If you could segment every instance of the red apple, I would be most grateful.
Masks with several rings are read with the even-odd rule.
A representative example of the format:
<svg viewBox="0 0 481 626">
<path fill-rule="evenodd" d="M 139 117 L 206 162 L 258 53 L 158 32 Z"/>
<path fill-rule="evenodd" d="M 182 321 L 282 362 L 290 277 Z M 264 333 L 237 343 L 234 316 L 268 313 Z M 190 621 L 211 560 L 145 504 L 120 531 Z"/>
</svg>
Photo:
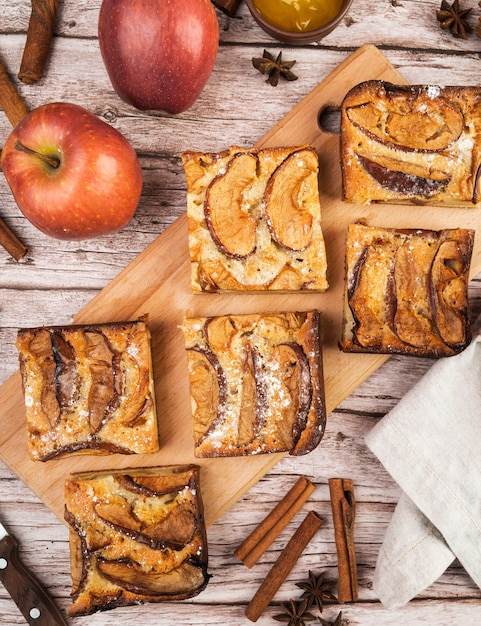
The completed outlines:
<svg viewBox="0 0 481 626">
<path fill-rule="evenodd" d="M 50 103 L 34 109 L 13 129 L 2 150 L 1 165 L 18 207 L 29 221 L 46 234 L 61 239 L 84 239 L 115 232 L 125 227 L 134 214 L 138 204 L 142 188 L 142 172 L 136 153 L 125 137 L 111 126 L 80 106 L 69 103 Z"/>
<path fill-rule="evenodd" d="M 212 71 L 218 50 L 219 28 L 216 12 L 210 0 L 103 0 L 99 15 L 98 31 L 100 48 L 103 60 L 114 89 L 122 99 L 140 110 L 159 110 L 174 114 L 184 111 L 191 107 L 202 91 Z"/>
</svg>

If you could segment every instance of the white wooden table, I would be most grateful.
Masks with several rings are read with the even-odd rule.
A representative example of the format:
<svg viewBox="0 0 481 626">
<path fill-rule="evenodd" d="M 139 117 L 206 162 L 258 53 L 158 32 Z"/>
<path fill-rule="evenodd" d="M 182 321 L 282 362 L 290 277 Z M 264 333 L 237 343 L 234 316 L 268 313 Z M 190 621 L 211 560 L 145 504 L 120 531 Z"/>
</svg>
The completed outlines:
<svg viewBox="0 0 481 626">
<path fill-rule="evenodd" d="M 481 73 L 481 39 L 472 33 L 465 42 L 441 30 L 435 16 L 441 0 L 355 0 L 346 20 L 321 43 L 295 48 L 271 40 L 256 25 L 243 4 L 234 19 L 219 12 L 220 46 L 214 71 L 205 90 L 192 108 L 179 116 L 141 113 L 121 102 L 112 90 L 101 60 L 97 37 L 97 20 L 101 0 L 62 0 L 49 65 L 41 83 L 18 86 L 29 108 L 54 100 L 77 102 L 102 117 L 125 134 L 137 150 L 144 170 L 144 192 L 135 217 L 123 233 L 82 242 L 58 242 L 36 231 L 19 213 L 4 180 L 0 182 L 0 214 L 29 247 L 28 256 L 18 264 L 0 249 L 0 384 L 18 368 L 14 340 L 17 327 L 70 322 L 73 316 L 185 210 L 185 183 L 179 155 L 185 149 L 219 150 L 231 144 L 252 145 L 352 52 L 367 42 L 378 46 L 409 83 L 478 84 Z M 70 622 L 95 626 L 122 625 L 245 625 L 250 623 L 244 615 L 245 606 L 305 513 L 305 507 L 256 566 L 248 570 L 232 555 L 235 548 L 285 493 L 301 473 L 310 477 L 318 487 L 308 503 L 326 519 L 324 524 L 258 624 L 274 624 L 272 616 L 280 612 L 279 603 L 300 597 L 295 583 L 306 579 L 308 570 L 325 571 L 328 579 L 338 578 L 327 482 L 328 477 L 343 476 L 354 479 L 357 507 L 355 532 L 360 594 L 358 603 L 324 608 L 323 618 L 333 621 L 341 609 L 345 625 L 481 624 L 481 592 L 456 562 L 432 587 L 401 610 L 389 612 L 381 606 L 372 590 L 372 575 L 380 545 L 400 492 L 397 486 L 364 444 L 364 436 L 425 372 L 432 362 L 414 358 L 393 357 L 330 414 L 323 442 L 315 452 L 301 458 L 285 458 L 208 530 L 211 580 L 206 590 L 195 599 L 177 604 L 154 605 L 114 610 Z M 0 519 L 19 540 L 23 559 L 65 611 L 70 603 L 68 530 L 7 467 L 0 463 Z M 25 0 L 0 1 L 0 55 L 14 76 L 19 69 L 31 5 Z M 251 57 L 261 55 L 264 48 L 276 53 L 282 49 L 285 60 L 296 59 L 297 81 L 272 87 L 251 66 Z M 0 584 L 0 624 L 9 626 L 26 623 Z M 481 275 L 470 282 L 470 299 L 473 319 L 481 310 Z M 461 0 L 462 8 L 473 8 L 469 21 L 474 27 L 481 13 L 477 0 Z M 4 114 L 0 114 L 0 141 L 4 141 L 10 129 Z"/>
</svg>

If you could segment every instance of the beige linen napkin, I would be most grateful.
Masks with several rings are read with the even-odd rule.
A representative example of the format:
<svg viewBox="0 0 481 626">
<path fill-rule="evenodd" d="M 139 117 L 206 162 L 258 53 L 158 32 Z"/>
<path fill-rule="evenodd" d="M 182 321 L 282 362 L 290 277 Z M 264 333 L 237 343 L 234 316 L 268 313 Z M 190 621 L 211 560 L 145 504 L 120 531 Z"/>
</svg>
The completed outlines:
<svg viewBox="0 0 481 626">
<path fill-rule="evenodd" d="M 477 585 L 481 588 L 481 336 L 478 335 L 467 349 L 458 355 L 438 360 L 406 395 L 366 436 L 366 442 L 404 492 L 401 497 L 387 531 L 379 554 L 374 577 L 374 590 L 383 604 L 390 609 L 404 604 L 436 580 L 456 556 Z"/>
</svg>

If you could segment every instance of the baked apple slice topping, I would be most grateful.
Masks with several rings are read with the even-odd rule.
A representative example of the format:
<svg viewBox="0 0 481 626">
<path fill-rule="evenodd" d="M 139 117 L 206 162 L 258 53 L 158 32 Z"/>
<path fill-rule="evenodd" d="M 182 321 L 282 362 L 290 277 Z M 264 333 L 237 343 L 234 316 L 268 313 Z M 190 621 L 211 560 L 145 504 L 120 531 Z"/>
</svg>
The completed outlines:
<svg viewBox="0 0 481 626">
<path fill-rule="evenodd" d="M 450 240 L 441 243 L 434 258 L 431 273 L 431 291 L 434 305 L 435 319 L 438 331 L 446 344 L 454 348 L 465 343 L 467 331 L 465 315 L 468 303 L 466 297 L 466 259 L 457 242 Z"/>
<path fill-rule="evenodd" d="M 253 153 L 237 153 L 228 163 L 223 173 L 217 175 L 211 182 L 207 189 L 204 204 L 204 214 L 207 226 L 214 242 L 220 251 L 227 256 L 235 258 L 244 258 L 253 253 L 256 247 L 256 240 L 257 220 L 251 212 L 247 194 L 249 186 L 256 178 L 258 159 Z"/>
<path fill-rule="evenodd" d="M 94 504 L 95 514 L 102 520 L 117 530 L 121 530 L 129 536 L 137 539 L 141 528 L 141 523 L 133 514 L 131 508 L 124 500 L 117 502 L 106 502 L 101 501 Z"/>
<path fill-rule="evenodd" d="M 105 578 L 114 584 L 118 585 L 134 593 L 155 596 L 165 595 L 169 600 L 187 594 L 192 595 L 192 589 L 200 589 L 208 582 L 208 576 L 202 567 L 186 560 L 176 568 L 166 572 L 146 571 L 130 559 L 126 559 L 110 561 L 98 558 L 97 566 Z"/>
<path fill-rule="evenodd" d="M 207 319 L 204 328 L 206 341 L 213 353 L 225 353 L 232 349 L 234 358 L 234 353 L 239 350 L 244 356 L 243 364 L 241 368 L 242 376 L 240 387 L 240 409 L 238 421 L 238 436 L 237 441 L 241 446 L 247 444 L 254 439 L 263 423 L 266 400 L 266 394 L 263 376 L 262 362 L 256 350 L 252 345 L 246 335 L 239 331 L 230 316 L 222 316 Z"/>
<path fill-rule="evenodd" d="M 256 349 L 247 342 L 244 349 L 245 355 L 245 359 L 243 368 L 241 398 L 241 405 L 238 426 L 238 436 L 237 441 L 241 446 L 249 443 L 255 439 L 262 428 L 265 420 L 265 412 L 267 405 L 267 392 L 265 382 L 265 372 L 260 358 Z"/>
<path fill-rule="evenodd" d="M 87 355 L 94 360 L 89 366 L 91 379 L 91 385 L 88 397 L 89 419 L 92 433 L 98 432 L 107 416 L 118 404 L 119 394 L 116 387 L 117 381 L 115 364 L 116 360 L 116 353 L 111 347 L 107 339 L 103 333 L 94 331 L 85 332 L 85 348 Z"/>
<path fill-rule="evenodd" d="M 62 407 L 62 412 L 66 412 L 73 402 L 74 403 L 78 394 L 78 386 L 77 365 L 75 352 L 71 345 L 65 339 L 61 333 L 56 332 L 52 332 L 51 337 L 52 351 L 56 365 L 55 376 L 58 404 Z"/>
<path fill-rule="evenodd" d="M 298 344 L 291 343 L 276 345 L 269 366 L 281 374 L 280 379 L 282 380 L 278 393 L 282 403 L 284 412 L 284 419 L 278 422 L 279 433 L 287 448 L 293 450 L 301 434 L 305 427 L 308 413 L 312 399 L 312 384 L 308 360 L 302 348 Z"/>
<path fill-rule="evenodd" d="M 113 391 L 114 385 L 114 375 L 112 366 L 105 364 L 91 364 L 90 368 L 90 372 L 92 384 L 89 393 L 88 399 L 90 427 L 92 433 L 97 433 L 106 417 L 108 409 L 110 409 L 112 400 L 114 397 Z"/>
<path fill-rule="evenodd" d="M 355 322 L 354 335 L 358 343 L 364 347 L 378 347 L 382 341 L 382 327 L 385 321 L 391 315 L 387 305 L 391 300 L 384 290 L 385 285 L 390 284 L 388 278 L 391 271 L 391 263 L 389 251 L 380 246 L 365 246 L 360 254 L 352 273 L 348 294 L 348 302 Z"/>
<path fill-rule="evenodd" d="M 163 496 L 177 493 L 185 488 L 186 482 L 189 472 L 183 472 L 177 473 L 173 472 L 165 475 L 151 475 L 153 476 L 144 475 L 138 476 L 125 474 L 121 474 L 114 477 L 121 487 L 131 492 L 146 496 Z"/>
<path fill-rule="evenodd" d="M 220 317 L 213 317 L 207 319 L 204 325 L 204 333 L 206 342 L 214 354 L 222 353 L 231 349 L 231 345 L 233 340 L 236 335 L 236 329 L 230 316 L 222 316 Z"/>
<path fill-rule="evenodd" d="M 196 521 L 192 512 L 183 507 L 174 506 L 163 519 L 158 520 L 146 525 L 125 502 L 112 503 L 100 502 L 95 505 L 95 511 L 99 518 L 115 530 L 141 543 L 148 545 L 154 549 L 165 549 L 180 550 L 191 541 L 196 530 Z"/>
<path fill-rule="evenodd" d="M 425 346 L 430 344 L 432 333 L 432 318 L 428 298 L 429 273 L 433 256 L 433 248 L 437 243 L 431 240 L 417 241 L 408 240 L 397 249 L 394 261 L 393 275 L 395 288 L 394 299 L 395 306 L 392 329 L 404 343 L 419 347 Z"/>
<path fill-rule="evenodd" d="M 58 402 L 56 384 L 55 374 L 57 366 L 52 356 L 52 346 L 50 334 L 48 330 L 41 330 L 29 341 L 29 349 L 37 364 L 39 376 L 42 380 L 41 400 L 37 415 L 44 423 L 43 427 L 48 429 L 56 425 L 60 418 L 60 407 Z M 23 356 L 21 356 L 20 367 L 23 368 Z"/>
<path fill-rule="evenodd" d="M 393 97 L 386 104 L 379 106 L 375 103 L 369 102 L 347 108 L 346 115 L 351 123 L 369 138 L 399 150 L 406 151 L 438 152 L 447 148 L 460 138 L 465 121 L 461 110 L 448 103 L 443 98 L 438 98 L 434 105 L 428 108 L 414 97 L 410 109 L 403 97 L 402 102 L 403 110 Z"/>
<path fill-rule="evenodd" d="M 306 203 L 310 198 L 306 195 L 311 187 L 305 181 L 312 176 L 317 176 L 318 162 L 314 151 L 308 149 L 292 153 L 275 170 L 268 181 L 264 197 L 264 210 L 267 224 L 272 237 L 278 244 L 290 250 L 301 251 L 308 247 L 312 239 L 312 224 L 313 218 Z"/>
<path fill-rule="evenodd" d="M 361 155 L 357 154 L 356 156 L 359 162 L 369 175 L 379 184 L 384 188 L 394 192 L 405 194 L 429 197 L 439 193 L 444 190 L 451 180 L 450 176 L 443 173 L 430 172 L 431 177 L 423 177 L 415 174 L 402 172 L 402 168 L 406 165 L 400 162 L 398 164 L 400 169 L 392 169 L 381 162 L 377 162 Z"/>
<path fill-rule="evenodd" d="M 227 384 L 224 372 L 216 355 L 209 350 L 198 348 L 191 348 L 187 350 L 193 411 L 196 416 L 195 423 L 194 437 L 197 445 L 206 437 L 210 430 L 215 429 L 223 420 L 226 400 Z M 212 407 L 217 407 L 216 416 L 212 420 Z"/>
<path fill-rule="evenodd" d="M 150 390 L 150 377 L 147 371 L 140 368 L 137 359 L 124 351 L 121 356 L 119 368 L 122 382 L 122 396 L 125 398 L 122 405 L 122 415 L 119 419 L 120 423 L 129 427 L 133 427 L 142 420 L 145 413 L 150 407 L 153 401 Z"/>
<path fill-rule="evenodd" d="M 197 529 L 196 519 L 194 513 L 185 506 L 174 506 L 163 520 L 157 521 L 143 528 L 142 533 L 157 546 L 164 545 L 176 550 L 180 550 L 192 540 Z"/>
</svg>

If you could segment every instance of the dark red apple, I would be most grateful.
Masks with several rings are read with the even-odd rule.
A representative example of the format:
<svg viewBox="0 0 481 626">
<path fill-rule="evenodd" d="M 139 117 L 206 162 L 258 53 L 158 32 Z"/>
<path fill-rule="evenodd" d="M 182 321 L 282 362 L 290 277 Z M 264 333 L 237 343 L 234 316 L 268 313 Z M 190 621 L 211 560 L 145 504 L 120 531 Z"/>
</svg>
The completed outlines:
<svg viewBox="0 0 481 626">
<path fill-rule="evenodd" d="M 2 150 L 1 166 L 19 209 L 38 229 L 53 237 L 74 240 L 90 238 L 115 232 L 126 226 L 134 214 L 138 204 L 142 188 L 142 171 L 134 149 L 123 135 L 111 126 L 80 106 L 69 103 L 50 103 L 34 109 L 13 129 Z"/>
<path fill-rule="evenodd" d="M 201 93 L 211 74 L 218 50 L 219 28 L 216 12 L 210 0 L 103 0 L 99 15 L 98 32 L 100 49 L 104 63 L 114 89 L 123 100 L 141 110 L 157 110 L 177 114 L 190 108 Z"/>
</svg>

